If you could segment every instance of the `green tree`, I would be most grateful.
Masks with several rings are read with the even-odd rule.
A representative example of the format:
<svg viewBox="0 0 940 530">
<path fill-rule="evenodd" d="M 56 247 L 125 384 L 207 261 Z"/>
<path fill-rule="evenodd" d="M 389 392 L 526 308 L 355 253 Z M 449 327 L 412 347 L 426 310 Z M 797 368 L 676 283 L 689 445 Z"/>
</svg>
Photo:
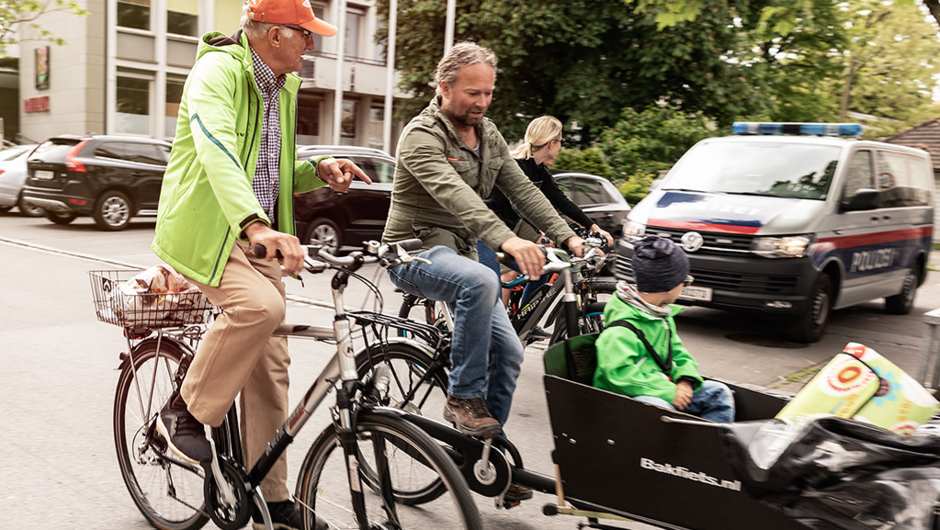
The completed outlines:
<svg viewBox="0 0 940 530">
<path fill-rule="evenodd" d="M 668 169 L 691 147 L 700 140 L 720 133 L 705 117 L 683 112 L 674 107 L 653 105 L 640 112 L 627 108 L 622 111 L 620 120 L 611 128 L 604 131 L 599 144 L 615 174 L 615 179 L 627 179 L 636 174 L 652 175 L 659 171 Z"/>
<path fill-rule="evenodd" d="M 879 122 L 869 134 L 875 136 L 886 136 L 936 115 L 940 110 L 932 100 L 939 65 L 940 47 L 936 26 L 926 21 L 920 6 L 902 2 L 887 3 L 873 0 L 857 0 L 844 6 L 848 20 L 850 44 L 843 56 L 844 74 L 830 80 L 832 91 L 841 95 L 838 119 L 845 122 L 848 110 L 895 120 L 895 122 Z"/>
<path fill-rule="evenodd" d="M 747 63 L 739 50 L 747 47 L 740 28 L 731 23 L 749 4 L 744 0 L 702 0 L 705 7 L 694 22 L 680 22 L 658 31 L 655 15 L 641 12 L 620 0 L 575 0 L 559 3 L 552 0 L 457 0 L 456 40 L 471 40 L 493 49 L 501 59 L 493 104 L 488 113 L 509 140 L 522 137 L 527 121 L 542 114 L 554 114 L 574 133 L 568 136 L 577 144 L 588 147 L 604 129 L 616 123 L 623 107 L 640 108 L 661 100 L 684 110 L 710 115 L 721 124 L 728 124 L 739 116 L 763 112 L 769 105 L 769 96 L 763 91 L 759 71 Z M 399 4 L 396 64 L 402 75 L 402 87 L 415 95 L 403 105 L 399 118 L 409 119 L 431 99 L 434 89 L 430 83 L 443 48 L 445 5 L 438 0 L 405 0 Z M 380 13 L 387 12 L 388 0 L 377 0 Z"/>
<path fill-rule="evenodd" d="M 595 147 L 582 150 L 574 149 L 564 149 L 560 151 L 553 165 L 553 169 L 562 169 L 567 171 L 587 173 L 600 176 L 610 180 L 614 177 L 614 173 L 611 167 L 607 162 L 601 149 Z"/>
<path fill-rule="evenodd" d="M 42 15 L 55 12 L 64 12 L 82 16 L 86 16 L 87 12 L 72 0 L 2 0 L 0 4 L 0 58 L 7 56 L 6 47 L 13 44 L 30 41 L 50 42 L 57 45 L 65 44 L 64 39 L 57 37 L 36 23 L 37 19 Z"/>
</svg>

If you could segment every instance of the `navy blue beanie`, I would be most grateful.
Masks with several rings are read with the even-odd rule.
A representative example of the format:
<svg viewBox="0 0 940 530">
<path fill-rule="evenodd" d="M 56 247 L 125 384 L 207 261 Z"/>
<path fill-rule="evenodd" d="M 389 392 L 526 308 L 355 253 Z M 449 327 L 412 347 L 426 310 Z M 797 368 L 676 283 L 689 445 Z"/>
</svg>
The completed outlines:
<svg viewBox="0 0 940 530">
<path fill-rule="evenodd" d="M 648 236 L 635 243 L 632 264 L 637 290 L 646 293 L 656 293 L 670 291 L 684 281 L 688 275 L 690 270 L 689 260 L 684 251 L 669 239 L 656 236 Z"/>
</svg>

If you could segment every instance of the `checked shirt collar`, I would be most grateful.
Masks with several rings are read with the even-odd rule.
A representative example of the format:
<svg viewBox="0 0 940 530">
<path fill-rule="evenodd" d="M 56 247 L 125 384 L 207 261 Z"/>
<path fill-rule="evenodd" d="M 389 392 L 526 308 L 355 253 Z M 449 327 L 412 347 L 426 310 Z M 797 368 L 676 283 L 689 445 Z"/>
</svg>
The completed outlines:
<svg viewBox="0 0 940 530">
<path fill-rule="evenodd" d="M 261 206 L 271 221 L 276 222 L 274 214 L 279 184 L 279 162 L 281 146 L 281 133 L 279 119 L 279 110 L 278 95 L 286 82 L 286 75 L 275 76 L 273 72 L 255 52 L 251 49 L 255 80 L 262 94 L 263 106 L 263 119 L 259 154 L 252 184 L 253 190 Z"/>
</svg>

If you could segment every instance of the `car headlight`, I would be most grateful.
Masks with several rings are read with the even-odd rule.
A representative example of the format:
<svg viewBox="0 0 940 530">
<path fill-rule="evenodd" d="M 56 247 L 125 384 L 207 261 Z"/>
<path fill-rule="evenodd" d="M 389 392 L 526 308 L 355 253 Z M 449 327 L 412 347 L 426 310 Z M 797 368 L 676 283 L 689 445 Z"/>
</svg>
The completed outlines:
<svg viewBox="0 0 940 530">
<path fill-rule="evenodd" d="M 763 237 L 755 238 L 752 245 L 752 251 L 757 254 L 765 257 L 772 258 L 803 257 L 812 241 L 812 237 L 805 235 L 798 235 L 796 236 L 770 237 Z"/>
<path fill-rule="evenodd" d="M 637 241 L 645 236 L 646 229 L 646 225 L 626 219 L 623 224 L 623 235 L 626 240 L 631 243 Z"/>
</svg>

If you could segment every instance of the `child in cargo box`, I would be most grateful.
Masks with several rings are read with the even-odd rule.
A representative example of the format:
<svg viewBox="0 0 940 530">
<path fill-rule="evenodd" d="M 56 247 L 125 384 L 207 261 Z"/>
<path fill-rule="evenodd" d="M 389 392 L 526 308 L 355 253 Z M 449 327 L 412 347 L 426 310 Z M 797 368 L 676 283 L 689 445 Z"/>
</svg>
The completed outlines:
<svg viewBox="0 0 940 530">
<path fill-rule="evenodd" d="M 634 244 L 632 264 L 636 284 L 618 282 L 616 295 L 605 306 L 605 329 L 596 341 L 598 365 L 594 377 L 594 386 L 664 408 L 686 412 L 714 422 L 733 422 L 735 413 L 733 395 L 724 383 L 704 379 L 699 375 L 696 362 L 685 348 L 675 330 L 674 316 L 682 310 L 674 304 L 684 287 L 692 283 L 689 261 L 683 250 L 668 239 L 655 236 L 648 236 Z"/>
</svg>

